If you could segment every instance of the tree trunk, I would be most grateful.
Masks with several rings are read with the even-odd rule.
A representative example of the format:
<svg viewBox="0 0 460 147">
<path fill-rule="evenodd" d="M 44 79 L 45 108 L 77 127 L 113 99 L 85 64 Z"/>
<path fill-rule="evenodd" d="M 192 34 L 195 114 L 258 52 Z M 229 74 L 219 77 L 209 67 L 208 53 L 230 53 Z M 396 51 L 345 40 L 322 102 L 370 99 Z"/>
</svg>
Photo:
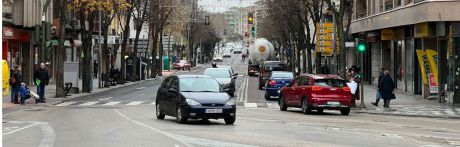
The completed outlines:
<svg viewBox="0 0 460 147">
<path fill-rule="evenodd" d="M 59 44 L 58 48 L 55 53 L 56 53 L 57 62 L 56 71 L 57 71 L 55 79 L 56 81 L 56 93 L 55 97 L 63 97 L 65 96 L 64 87 L 64 64 L 65 50 L 64 41 L 65 43 L 65 28 L 61 27 L 59 31 Z M 60 1 L 60 5 L 59 6 L 61 7 L 60 12 L 60 22 L 61 26 L 65 26 L 67 22 L 66 17 L 66 11 L 65 7 L 67 6 L 67 1 Z"/>
<path fill-rule="evenodd" d="M 92 71 L 93 65 L 91 64 L 92 56 L 91 48 L 92 48 L 92 34 L 94 26 L 94 23 L 89 23 L 88 28 L 85 28 L 85 19 L 82 20 L 84 21 L 80 21 L 82 28 L 82 48 L 81 48 L 83 53 L 82 62 L 83 66 L 82 85 L 82 92 L 87 93 L 91 91 L 93 86 L 92 83 L 92 79 L 93 75 Z M 87 22 L 94 22 L 95 18 L 93 13 L 89 14 L 87 14 Z M 84 13 L 81 13 L 84 11 L 82 10 L 81 9 L 80 18 L 86 18 Z M 90 66 L 85 66 L 85 65 L 89 65 Z"/>
<path fill-rule="evenodd" d="M 102 29 L 102 33 L 104 40 L 103 44 L 102 57 L 100 66 L 102 66 L 102 69 L 101 74 L 108 74 L 110 69 L 110 55 L 108 44 L 108 28 L 109 26 L 104 25 Z"/>
<path fill-rule="evenodd" d="M 138 43 L 141 30 L 142 26 L 136 26 L 136 30 L 134 43 L 134 47 L 133 51 L 134 57 L 138 57 Z M 139 79 L 140 81 L 141 79 L 142 78 L 137 76 L 139 76 L 137 73 L 138 68 L 139 64 L 135 64 L 134 63 L 133 68 L 132 74 L 135 80 Z M 134 58 L 135 63 L 137 63 L 138 62 L 138 58 Z M 140 60 L 140 57 L 139 58 Z"/>
<path fill-rule="evenodd" d="M 123 35 L 123 37 L 121 49 L 121 68 L 121 72 L 120 83 L 124 84 L 126 81 L 126 70 L 125 57 L 125 53 L 127 46 L 127 42 L 129 35 L 130 27 L 131 13 L 127 13 L 126 16 L 127 14 L 125 21 L 125 25 Z"/>
<path fill-rule="evenodd" d="M 159 57 L 159 61 L 158 76 L 162 76 L 163 66 L 163 30 L 162 28 L 159 32 L 161 33 L 158 36 L 160 37 L 160 41 L 159 44 L 160 42 Z"/>
<path fill-rule="evenodd" d="M 151 53 L 152 59 L 151 78 L 155 78 L 157 75 L 157 66 L 158 62 L 156 58 L 158 49 L 158 33 L 155 31 L 153 30 L 157 29 L 153 27 L 149 28 L 152 29 L 151 34 L 153 36 L 152 41 L 152 49 Z"/>
<path fill-rule="evenodd" d="M 321 60 L 322 57 L 320 52 L 316 52 L 316 62 L 315 60 L 316 64 L 316 74 L 321 74 L 322 73 L 321 70 L 321 65 L 322 67 L 321 62 L 322 58 Z"/>
</svg>

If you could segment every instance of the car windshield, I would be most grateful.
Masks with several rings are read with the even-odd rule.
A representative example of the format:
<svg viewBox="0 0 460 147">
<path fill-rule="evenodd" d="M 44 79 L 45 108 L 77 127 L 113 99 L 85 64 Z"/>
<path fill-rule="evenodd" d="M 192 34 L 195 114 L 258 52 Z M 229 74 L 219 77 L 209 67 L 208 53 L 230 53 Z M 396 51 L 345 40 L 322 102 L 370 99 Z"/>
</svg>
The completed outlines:
<svg viewBox="0 0 460 147">
<path fill-rule="evenodd" d="M 271 77 L 274 78 L 288 78 L 292 79 L 294 78 L 293 73 L 287 72 L 273 72 Z"/>
<path fill-rule="evenodd" d="M 184 78 L 180 80 L 180 84 L 179 84 L 181 93 L 182 92 L 220 92 L 220 88 L 219 84 L 215 79 L 207 78 Z"/>
<path fill-rule="evenodd" d="M 230 73 L 228 69 L 224 68 L 216 68 L 212 69 L 206 69 L 204 73 L 204 75 L 205 75 L 215 78 L 230 78 Z"/>
<path fill-rule="evenodd" d="M 265 68 L 266 71 L 282 71 L 286 68 L 284 68 L 284 64 L 269 64 L 271 65 L 266 65 Z"/>
<path fill-rule="evenodd" d="M 315 85 L 317 86 L 334 87 L 343 87 L 347 86 L 346 82 L 344 80 L 338 79 L 315 79 Z"/>
</svg>

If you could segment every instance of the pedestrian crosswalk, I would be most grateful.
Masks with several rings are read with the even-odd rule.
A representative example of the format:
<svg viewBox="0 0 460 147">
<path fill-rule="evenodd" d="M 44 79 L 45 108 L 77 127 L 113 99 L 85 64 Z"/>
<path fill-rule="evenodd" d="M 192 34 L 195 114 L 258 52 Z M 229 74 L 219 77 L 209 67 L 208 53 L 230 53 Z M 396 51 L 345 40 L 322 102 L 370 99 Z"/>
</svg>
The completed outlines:
<svg viewBox="0 0 460 147">
<path fill-rule="evenodd" d="M 117 106 L 121 105 L 128 106 L 147 105 L 154 105 L 155 103 L 156 102 L 148 101 L 137 101 L 127 102 L 117 101 L 105 102 L 99 101 L 101 102 L 63 102 L 53 105 L 57 107 L 75 106 L 112 106 Z"/>
<path fill-rule="evenodd" d="M 63 102 L 55 104 L 52 106 L 59 107 L 72 107 L 99 106 L 129 106 L 148 105 L 155 105 L 155 102 L 149 101 L 98 101 L 82 102 L 78 101 L 72 102 L 74 101 L 66 101 L 68 102 Z M 279 108 L 278 104 L 274 102 L 275 103 L 236 103 L 237 107 L 242 108 L 264 108 L 275 109 L 279 109 Z"/>
</svg>

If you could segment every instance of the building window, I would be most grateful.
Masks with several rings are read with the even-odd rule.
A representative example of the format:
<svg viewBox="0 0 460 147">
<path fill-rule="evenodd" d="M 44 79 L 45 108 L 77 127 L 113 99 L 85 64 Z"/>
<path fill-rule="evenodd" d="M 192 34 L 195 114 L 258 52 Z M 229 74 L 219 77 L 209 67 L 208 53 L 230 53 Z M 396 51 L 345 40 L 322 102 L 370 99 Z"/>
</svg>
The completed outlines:
<svg viewBox="0 0 460 147">
<path fill-rule="evenodd" d="M 385 5 L 384 3 L 385 11 L 392 10 L 393 8 L 393 0 L 385 0 Z"/>
<path fill-rule="evenodd" d="M 395 7 L 397 7 L 401 6 L 401 0 L 395 0 Z"/>
</svg>

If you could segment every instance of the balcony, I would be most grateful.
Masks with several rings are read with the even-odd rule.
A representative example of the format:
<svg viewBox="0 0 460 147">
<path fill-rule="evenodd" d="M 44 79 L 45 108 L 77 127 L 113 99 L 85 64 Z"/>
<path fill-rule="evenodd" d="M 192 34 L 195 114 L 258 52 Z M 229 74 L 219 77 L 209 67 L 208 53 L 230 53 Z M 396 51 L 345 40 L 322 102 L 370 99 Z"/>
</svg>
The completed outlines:
<svg viewBox="0 0 460 147">
<path fill-rule="evenodd" d="M 356 19 L 359 19 L 367 16 L 367 10 L 365 9 L 361 9 L 363 10 L 357 10 L 356 13 Z"/>
</svg>

